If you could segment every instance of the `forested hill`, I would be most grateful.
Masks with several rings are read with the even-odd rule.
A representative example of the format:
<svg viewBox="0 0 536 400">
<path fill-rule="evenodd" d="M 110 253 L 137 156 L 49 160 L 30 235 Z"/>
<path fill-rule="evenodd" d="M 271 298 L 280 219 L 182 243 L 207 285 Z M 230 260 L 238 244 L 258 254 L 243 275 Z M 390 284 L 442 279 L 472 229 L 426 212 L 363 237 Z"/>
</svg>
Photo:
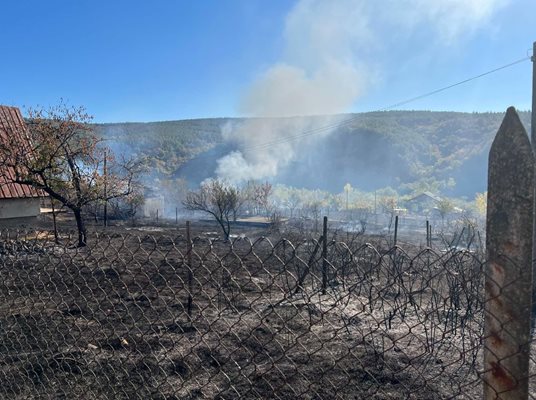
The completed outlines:
<svg viewBox="0 0 536 400">
<path fill-rule="evenodd" d="M 476 192 L 485 190 L 487 155 L 494 136 L 503 118 L 504 113 L 470 113 L 415 111 L 388 111 L 345 115 L 351 121 L 338 127 L 330 135 L 324 135 L 302 147 L 294 161 L 282 169 L 274 181 L 291 185 L 340 192 L 346 182 L 365 190 L 373 190 L 380 187 L 391 186 L 405 192 L 424 190 L 439 190 L 449 194 L 470 196 Z M 234 144 L 223 142 L 221 128 L 230 122 L 239 123 L 244 120 L 221 118 L 142 123 L 97 124 L 95 128 L 96 132 L 106 138 L 116 152 L 148 159 L 153 172 L 161 175 L 185 177 L 192 187 L 215 173 L 216 160 L 234 149 Z M 520 116 L 527 130 L 530 130 L 530 112 L 520 112 Z"/>
<path fill-rule="evenodd" d="M 118 154 L 122 154 L 127 156 L 142 157 L 148 160 L 151 167 L 156 169 L 156 173 L 164 175 L 172 175 L 179 167 L 199 154 L 207 151 L 222 141 L 221 127 L 228 122 L 234 120 L 229 118 L 211 118 L 209 119 L 199 119 L 142 123 L 115 123 L 95 124 L 94 129 L 96 134 L 106 139 L 108 145 Z"/>
</svg>

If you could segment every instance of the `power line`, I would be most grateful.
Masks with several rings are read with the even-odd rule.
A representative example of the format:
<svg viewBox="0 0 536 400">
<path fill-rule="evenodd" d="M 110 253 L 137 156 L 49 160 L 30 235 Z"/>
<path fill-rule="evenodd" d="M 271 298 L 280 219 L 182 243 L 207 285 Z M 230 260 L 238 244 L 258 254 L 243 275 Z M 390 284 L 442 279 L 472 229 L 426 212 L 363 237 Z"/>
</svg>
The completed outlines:
<svg viewBox="0 0 536 400">
<path fill-rule="evenodd" d="M 423 98 L 428 97 L 433 95 L 447 90 L 452 88 L 469 82 L 485 76 L 499 71 L 510 67 L 530 59 L 530 57 L 524 57 L 518 60 L 494 69 L 480 74 L 464 80 L 458 82 L 430 92 L 426 93 L 392 105 L 383 109 L 377 111 L 384 111 L 389 109 L 398 107 Z"/>
<path fill-rule="evenodd" d="M 531 59 L 529 55 L 517 60 L 480 74 L 432 91 L 410 98 L 370 112 L 380 112 L 390 110 L 439 93 L 464 84 L 499 71 L 513 66 Z M 242 150 L 247 150 L 268 148 L 276 144 L 294 141 L 302 138 L 347 125 L 361 117 L 361 115 L 357 115 L 357 116 L 349 118 L 341 122 L 304 131 L 301 133 L 283 138 L 258 144 L 243 147 Z"/>
</svg>

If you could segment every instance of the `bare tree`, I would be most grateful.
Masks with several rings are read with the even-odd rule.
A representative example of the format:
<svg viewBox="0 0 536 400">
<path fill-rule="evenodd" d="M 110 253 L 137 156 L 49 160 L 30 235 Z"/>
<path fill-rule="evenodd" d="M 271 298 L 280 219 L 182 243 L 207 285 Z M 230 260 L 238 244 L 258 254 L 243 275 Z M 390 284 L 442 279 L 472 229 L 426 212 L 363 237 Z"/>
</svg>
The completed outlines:
<svg viewBox="0 0 536 400">
<path fill-rule="evenodd" d="M 390 233 L 391 229 L 396 213 L 397 205 L 397 201 L 396 197 L 392 196 L 385 196 L 380 199 L 379 204 L 384 214 L 387 214 L 389 217 L 388 233 Z"/>
<path fill-rule="evenodd" d="M 232 214 L 233 221 L 236 222 L 238 217 L 243 211 L 243 210 L 252 199 L 253 195 L 252 187 L 249 182 L 245 187 L 238 189 L 237 187 L 237 198 L 233 208 Z"/>
<path fill-rule="evenodd" d="M 320 220 L 321 212 L 321 202 L 319 201 L 312 201 L 304 205 L 302 212 L 303 211 L 305 217 L 313 219 L 314 223 L 314 231 L 318 233 L 319 218 Z"/>
<path fill-rule="evenodd" d="M 208 214 L 215 218 L 222 229 L 225 239 L 229 239 L 231 228 L 231 222 L 239 201 L 239 192 L 236 188 L 226 184 L 219 180 L 214 179 L 204 183 L 198 191 L 189 192 L 183 202 L 184 207 L 188 210 L 193 211 L 200 211 Z"/>
<path fill-rule="evenodd" d="M 251 199 L 259 214 L 264 214 L 267 218 L 270 214 L 271 209 L 270 205 L 269 198 L 272 193 L 273 188 L 271 184 L 267 182 L 263 183 L 258 183 L 252 182 L 252 192 Z"/>
<path fill-rule="evenodd" d="M 0 164 L 5 172 L 10 170 L 14 173 L 3 177 L 9 182 L 30 185 L 43 192 L 73 212 L 77 225 L 79 246 L 85 246 L 87 242 L 87 232 L 82 212 L 84 208 L 93 203 L 107 201 L 131 194 L 135 170 L 133 162 L 117 162 L 102 140 L 95 136 L 89 123 L 93 118 L 81 107 L 71 107 L 62 102 L 58 105 L 45 109 L 29 109 L 28 128 L 25 139 L 11 135 L 0 143 Z M 103 173 L 103 164 L 106 156 L 108 165 L 107 172 Z"/>
<path fill-rule="evenodd" d="M 294 218 L 294 211 L 299 207 L 301 203 L 301 199 L 299 195 L 296 190 L 292 190 L 288 198 L 285 202 L 286 207 L 289 209 L 290 213 L 290 218 Z"/>
</svg>

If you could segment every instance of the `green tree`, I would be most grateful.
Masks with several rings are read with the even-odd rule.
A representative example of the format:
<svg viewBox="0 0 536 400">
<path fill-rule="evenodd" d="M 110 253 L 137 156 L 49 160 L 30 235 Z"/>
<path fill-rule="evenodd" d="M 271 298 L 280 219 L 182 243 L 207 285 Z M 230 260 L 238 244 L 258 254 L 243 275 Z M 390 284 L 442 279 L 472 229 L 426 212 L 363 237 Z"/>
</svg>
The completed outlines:
<svg viewBox="0 0 536 400">
<path fill-rule="evenodd" d="M 437 209 L 441 217 L 442 221 L 442 225 L 444 225 L 444 223 L 445 217 L 453 211 L 455 207 L 452 201 L 446 198 L 442 198 L 439 202 L 437 206 Z"/>
<path fill-rule="evenodd" d="M 487 209 L 487 192 L 483 192 L 485 193 L 477 193 L 475 197 L 475 206 L 476 210 L 479 215 L 479 216 L 483 217 L 486 215 Z"/>
</svg>

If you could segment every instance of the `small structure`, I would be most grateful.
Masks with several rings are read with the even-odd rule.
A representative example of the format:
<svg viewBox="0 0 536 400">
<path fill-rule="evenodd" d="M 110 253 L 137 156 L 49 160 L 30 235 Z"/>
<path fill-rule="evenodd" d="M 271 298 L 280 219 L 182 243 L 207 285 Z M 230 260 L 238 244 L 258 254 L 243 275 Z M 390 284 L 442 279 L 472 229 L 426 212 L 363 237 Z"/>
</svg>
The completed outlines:
<svg viewBox="0 0 536 400">
<path fill-rule="evenodd" d="M 3 168 L 0 164 L 0 227 L 15 227 L 35 222 L 40 213 L 40 203 L 42 194 L 31 186 L 12 183 L 14 172 L 8 168 Z M 0 106 L 0 141 L 4 140 L 8 137 L 18 137 L 21 141 L 28 140 L 27 129 L 19 109 L 14 107 Z"/>
<path fill-rule="evenodd" d="M 435 195 L 430 192 L 424 192 L 406 201 L 406 205 L 408 209 L 412 212 L 417 213 L 423 213 L 428 212 L 438 207 L 438 206 L 442 200 L 440 197 Z"/>
<path fill-rule="evenodd" d="M 152 197 L 146 197 L 142 209 L 144 217 L 153 219 L 158 218 L 163 218 L 165 211 L 165 202 L 163 196 L 156 196 Z"/>
</svg>

